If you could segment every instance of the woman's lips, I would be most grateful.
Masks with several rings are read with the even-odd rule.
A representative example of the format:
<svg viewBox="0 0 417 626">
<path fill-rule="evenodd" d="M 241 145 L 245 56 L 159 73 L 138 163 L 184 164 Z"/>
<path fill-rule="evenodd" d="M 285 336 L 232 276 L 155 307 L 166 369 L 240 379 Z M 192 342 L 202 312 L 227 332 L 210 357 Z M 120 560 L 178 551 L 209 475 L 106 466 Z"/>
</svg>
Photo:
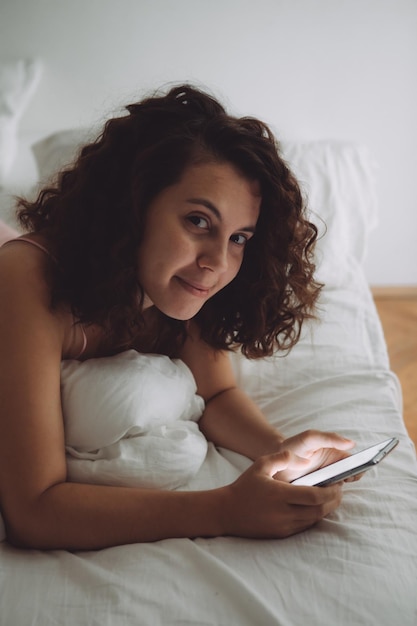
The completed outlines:
<svg viewBox="0 0 417 626">
<path fill-rule="evenodd" d="M 178 276 L 176 278 L 179 283 L 185 290 L 194 295 L 201 297 L 207 297 L 211 291 L 212 287 L 207 287 L 184 279 Z"/>
</svg>

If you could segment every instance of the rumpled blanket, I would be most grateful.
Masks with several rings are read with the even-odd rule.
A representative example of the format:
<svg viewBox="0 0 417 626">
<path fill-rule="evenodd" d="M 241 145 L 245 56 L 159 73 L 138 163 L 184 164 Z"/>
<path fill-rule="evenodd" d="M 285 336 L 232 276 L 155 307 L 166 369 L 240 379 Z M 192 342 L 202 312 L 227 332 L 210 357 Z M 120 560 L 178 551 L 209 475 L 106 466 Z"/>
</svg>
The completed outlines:
<svg viewBox="0 0 417 626">
<path fill-rule="evenodd" d="M 196 424 L 204 409 L 204 401 L 196 392 L 196 386 L 192 373 L 182 361 L 159 355 L 143 355 L 132 349 L 114 356 L 83 361 L 72 360 L 62 362 L 61 388 L 67 458 L 68 480 L 75 482 L 138 487 L 175 489 L 185 485 L 197 474 L 207 454 L 207 441 Z"/>
</svg>

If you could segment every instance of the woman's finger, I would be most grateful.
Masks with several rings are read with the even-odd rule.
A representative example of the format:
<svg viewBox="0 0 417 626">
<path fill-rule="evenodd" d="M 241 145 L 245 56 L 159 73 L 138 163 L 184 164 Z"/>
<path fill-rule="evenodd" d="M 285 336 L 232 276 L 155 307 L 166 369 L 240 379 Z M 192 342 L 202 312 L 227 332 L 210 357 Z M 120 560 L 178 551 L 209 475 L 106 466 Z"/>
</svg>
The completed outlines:
<svg viewBox="0 0 417 626">
<path fill-rule="evenodd" d="M 355 442 L 332 432 L 325 432 L 313 430 L 308 430 L 284 441 L 283 444 L 286 446 L 290 446 L 299 454 L 312 454 L 316 451 L 325 448 L 334 448 L 340 450 L 348 450 L 355 446 Z"/>
<path fill-rule="evenodd" d="M 270 454 L 259 458 L 257 462 L 263 472 L 272 478 L 276 474 L 288 468 L 296 470 L 304 468 L 309 461 L 293 454 L 288 450 L 283 451 Z"/>
</svg>

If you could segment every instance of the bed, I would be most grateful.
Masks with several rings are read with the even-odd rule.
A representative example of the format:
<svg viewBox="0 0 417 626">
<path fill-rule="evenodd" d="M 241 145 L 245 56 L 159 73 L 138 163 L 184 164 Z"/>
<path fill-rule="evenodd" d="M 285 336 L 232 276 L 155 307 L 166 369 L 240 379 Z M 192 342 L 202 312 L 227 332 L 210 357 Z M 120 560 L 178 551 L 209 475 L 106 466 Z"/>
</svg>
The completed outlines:
<svg viewBox="0 0 417 626">
<path fill-rule="evenodd" d="M 229 537 L 167 540 L 88 552 L 17 550 L 5 541 L 0 543 L 0 622 L 6 626 L 93 625 L 102 626 L 173 625 L 276 626 L 333 625 L 354 626 L 390 625 L 417 626 L 417 455 L 402 420 L 401 390 L 396 376 L 391 372 L 383 333 L 362 267 L 369 234 L 377 220 L 373 159 L 364 146 L 325 141 L 283 143 L 283 152 L 296 173 L 307 196 L 312 218 L 318 225 L 321 236 L 317 252 L 318 276 L 325 284 L 319 303 L 319 320 L 306 324 L 298 345 L 286 356 L 278 354 L 260 361 L 249 361 L 238 354 L 231 355 L 238 381 L 263 410 L 268 419 L 287 436 L 311 428 L 336 431 L 356 440 L 358 449 L 395 435 L 401 442 L 383 463 L 369 472 L 358 482 L 346 484 L 341 508 L 308 531 L 284 540 L 252 540 Z M 45 180 L 51 167 L 71 158 L 85 130 L 57 132 L 46 139 L 35 134 L 22 138 L 13 183 L 1 192 L 1 219 L 14 227 L 10 191 L 31 190 L 39 174 Z M 215 487 L 234 480 L 250 463 L 246 458 L 207 443 L 201 463 L 192 476 L 171 488 L 196 489 Z"/>
</svg>

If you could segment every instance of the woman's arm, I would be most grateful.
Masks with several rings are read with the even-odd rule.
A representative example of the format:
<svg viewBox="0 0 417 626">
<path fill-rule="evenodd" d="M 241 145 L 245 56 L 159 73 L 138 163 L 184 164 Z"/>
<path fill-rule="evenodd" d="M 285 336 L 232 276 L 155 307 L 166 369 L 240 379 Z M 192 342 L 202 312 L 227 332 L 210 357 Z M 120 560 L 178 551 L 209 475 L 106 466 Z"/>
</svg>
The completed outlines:
<svg viewBox="0 0 417 626">
<path fill-rule="evenodd" d="M 268 422 L 256 404 L 238 387 L 228 387 L 207 401 L 204 413 L 199 422 L 199 426 L 206 438 L 217 445 L 236 451 L 254 460 L 264 455 L 278 451 L 284 438 L 279 431 Z"/>
<path fill-rule="evenodd" d="M 237 385 L 229 357 L 226 352 L 215 351 L 200 339 L 198 331 L 194 325 L 190 324 L 189 335 L 180 356 L 190 368 L 196 380 L 198 394 L 202 396 L 206 404 L 203 415 L 199 421 L 199 426 L 207 439 L 218 445 L 240 453 L 254 460 L 260 456 L 276 451 L 284 438 L 266 419 L 258 407 Z"/>
</svg>

